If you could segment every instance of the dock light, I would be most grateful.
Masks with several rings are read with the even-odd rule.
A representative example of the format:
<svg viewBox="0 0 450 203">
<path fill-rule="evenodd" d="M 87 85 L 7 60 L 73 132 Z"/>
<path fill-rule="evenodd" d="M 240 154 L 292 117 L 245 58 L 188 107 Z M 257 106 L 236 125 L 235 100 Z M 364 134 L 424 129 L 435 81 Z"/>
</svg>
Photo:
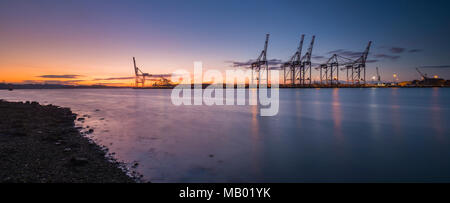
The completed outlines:
<svg viewBox="0 0 450 203">
<path fill-rule="evenodd" d="M 437 79 L 438 77 L 438 75 L 434 75 L 434 78 Z"/>
<path fill-rule="evenodd" d="M 396 78 L 397 76 L 397 74 L 393 74 L 393 77 Z"/>
<path fill-rule="evenodd" d="M 377 78 L 374 76 L 373 75 L 372 80 L 375 80 Z"/>
</svg>

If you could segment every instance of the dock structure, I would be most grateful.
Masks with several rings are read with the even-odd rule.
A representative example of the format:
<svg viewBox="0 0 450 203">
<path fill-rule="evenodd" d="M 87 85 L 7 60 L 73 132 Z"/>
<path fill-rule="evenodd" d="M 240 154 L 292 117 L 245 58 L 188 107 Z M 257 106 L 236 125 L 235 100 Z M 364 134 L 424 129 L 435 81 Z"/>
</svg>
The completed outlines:
<svg viewBox="0 0 450 203">
<path fill-rule="evenodd" d="M 135 88 L 150 88 L 146 86 L 145 85 L 146 81 L 148 80 L 153 82 L 152 88 L 153 87 L 171 87 L 172 85 L 170 80 L 166 79 L 166 77 L 170 77 L 171 74 L 151 74 L 143 72 L 136 64 L 136 61 L 134 56 L 133 58 L 133 62 L 135 74 Z"/>
<path fill-rule="evenodd" d="M 137 67 L 135 57 L 133 57 L 133 61 L 135 73 L 135 87 L 137 88 L 142 87 L 140 88 L 144 88 L 145 86 L 146 77 L 148 77 L 151 75 L 143 72 Z M 141 86 L 138 85 L 141 84 Z"/>
<path fill-rule="evenodd" d="M 301 36 L 300 43 L 298 47 L 296 52 L 294 54 L 290 59 L 290 60 L 282 64 L 281 68 L 282 68 L 284 72 L 283 73 L 284 85 L 296 86 L 294 85 L 299 84 L 300 84 L 300 69 L 302 62 L 301 64 L 302 55 L 301 57 L 302 51 L 302 49 L 305 35 L 303 33 Z M 299 80 L 298 81 L 298 82 L 295 81 Z M 287 82 L 290 81 L 289 83 Z"/>
<path fill-rule="evenodd" d="M 305 36 L 303 33 L 300 38 L 300 43 L 295 53 L 290 57 L 288 61 L 281 63 L 279 68 L 283 71 L 283 87 L 337 87 L 341 86 L 354 87 L 366 86 L 366 64 L 372 42 L 370 40 L 365 49 L 358 58 L 354 59 L 339 55 L 340 54 L 334 54 L 325 62 L 313 68 L 313 63 L 311 62 L 313 47 L 314 49 L 315 36 L 313 35 L 309 46 L 305 54 L 302 56 L 302 49 Z M 267 45 L 269 38 L 269 34 L 267 34 L 264 49 L 259 56 L 256 61 L 251 64 L 252 77 L 251 81 L 254 85 L 255 76 L 256 74 L 257 85 L 260 86 L 261 82 L 261 72 L 266 70 L 267 77 L 266 81 L 268 85 L 268 77 L 270 69 L 268 68 L 267 51 Z M 312 84 L 312 69 L 319 71 L 319 84 Z M 339 76 L 339 71 L 346 71 L 345 85 L 340 83 Z"/>
<path fill-rule="evenodd" d="M 274 67 L 269 67 L 269 62 L 280 66 L 275 68 L 283 71 L 282 78 L 283 83 L 279 87 L 358 87 L 389 86 L 382 82 L 378 67 L 376 67 L 376 76 L 372 77 L 372 83 L 376 81 L 376 85 L 367 83 L 366 76 L 367 61 L 372 43 L 372 41 L 369 41 L 364 51 L 356 58 L 354 58 L 335 53 L 323 63 L 319 64 L 315 63 L 313 68 L 312 55 L 313 49 L 315 42 L 315 35 L 313 35 L 306 53 L 302 56 L 302 51 L 305 38 L 304 33 L 300 37 L 300 42 L 294 54 L 284 63 L 273 62 L 267 58 L 269 38 L 271 34 L 266 34 L 265 42 L 263 49 L 255 60 L 244 66 L 251 69 L 251 78 L 247 87 L 270 87 L 269 71 Z M 151 74 L 143 72 L 136 64 L 134 56 L 133 60 L 135 75 L 135 88 L 146 88 L 145 83 L 147 79 L 154 82 L 153 86 L 164 87 L 173 87 L 174 85 L 167 79 L 163 76 L 168 74 Z M 416 70 L 422 77 L 422 81 L 416 82 L 418 86 L 428 86 L 432 85 L 437 86 L 446 86 L 448 82 L 436 76 L 432 79 L 418 69 Z M 319 79 L 313 83 L 312 74 L 313 69 L 318 71 Z M 419 68 L 450 68 L 450 66 L 423 66 Z M 343 73 L 346 79 L 339 80 Z"/>
<path fill-rule="evenodd" d="M 338 87 L 343 85 L 348 86 L 360 87 L 366 85 L 366 64 L 372 42 L 370 40 L 365 49 L 358 58 L 354 59 L 339 55 L 340 54 L 334 54 L 324 63 L 320 64 L 314 68 L 311 59 L 315 41 L 315 36 L 313 35 L 309 46 L 305 54 L 302 56 L 302 50 L 305 36 L 303 33 L 300 38 L 300 43 L 295 53 L 290 57 L 288 61 L 281 63 L 279 68 L 283 71 L 283 87 Z M 256 61 L 251 64 L 252 77 L 251 81 L 252 85 L 256 79 L 258 88 L 261 84 L 262 78 L 261 72 L 265 71 L 266 75 L 266 84 L 269 85 L 268 75 L 270 70 L 268 66 L 267 49 L 269 34 L 267 34 L 264 49 L 256 60 Z M 312 75 L 313 68 L 319 72 L 319 84 L 313 84 Z M 346 71 L 346 84 L 341 84 L 339 79 L 340 71 Z"/>
</svg>

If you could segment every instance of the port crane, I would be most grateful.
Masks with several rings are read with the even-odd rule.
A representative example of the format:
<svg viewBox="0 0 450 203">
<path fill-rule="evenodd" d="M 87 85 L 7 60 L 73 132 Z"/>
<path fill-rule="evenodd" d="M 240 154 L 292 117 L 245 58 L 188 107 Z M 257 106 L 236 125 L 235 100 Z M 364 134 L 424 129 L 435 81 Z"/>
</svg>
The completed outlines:
<svg viewBox="0 0 450 203">
<path fill-rule="evenodd" d="M 440 86 L 444 85 L 446 81 L 443 79 L 438 77 L 437 75 L 432 78 L 428 77 L 429 76 L 425 73 L 423 73 L 418 69 L 421 68 L 450 68 L 450 66 L 422 66 L 418 68 L 416 68 L 416 70 L 422 78 L 422 80 L 416 83 L 420 85 L 431 86 Z"/>
<path fill-rule="evenodd" d="M 269 38 L 269 34 L 266 34 L 266 38 L 264 48 L 263 50 L 255 62 L 251 63 L 252 80 L 252 84 L 254 84 L 253 79 L 254 81 L 254 72 L 258 73 L 257 74 L 257 81 L 258 87 L 260 86 L 261 76 L 261 67 L 263 67 L 263 70 L 266 69 L 266 83 L 268 86 L 268 82 L 269 76 L 268 77 L 269 70 L 267 58 L 267 50 Z"/>
<path fill-rule="evenodd" d="M 135 73 L 135 82 L 136 88 L 140 86 L 138 85 L 141 84 L 143 88 L 144 86 L 145 88 L 145 83 L 146 77 L 152 76 L 150 74 L 146 73 L 145 73 L 138 68 L 136 64 L 135 57 L 133 57 L 133 61 Z"/>
<path fill-rule="evenodd" d="M 377 80 L 379 84 L 381 81 L 381 77 L 379 72 L 379 68 L 377 66 L 376 68 Z"/>
<path fill-rule="evenodd" d="M 417 72 L 421 75 L 423 79 L 430 79 L 429 76 L 428 78 L 426 73 L 424 74 L 418 69 L 421 68 L 450 68 L 450 65 L 439 65 L 437 66 L 421 66 L 418 68 L 416 68 Z M 437 78 L 437 76 L 434 77 Z"/>
<path fill-rule="evenodd" d="M 343 66 L 344 64 L 344 68 L 341 68 L 341 70 L 346 70 L 347 72 L 347 84 L 352 83 L 353 85 L 358 84 L 356 85 L 361 85 L 361 82 L 366 83 L 366 65 L 367 59 L 370 49 L 372 42 L 373 41 L 369 41 L 364 52 L 362 53 L 360 57 L 353 61 L 342 64 Z M 348 60 L 352 60 L 338 55 L 338 57 Z M 351 70 L 351 75 L 349 75 L 349 70 Z"/>
<path fill-rule="evenodd" d="M 170 80 L 166 79 L 165 77 L 169 76 L 171 74 L 154 74 L 144 73 L 138 66 L 137 68 L 135 57 L 133 57 L 133 61 L 135 73 L 135 84 L 136 88 L 140 88 L 138 87 L 144 88 L 145 86 L 145 81 L 148 80 L 156 82 L 153 84 L 155 85 L 156 84 L 158 86 L 169 86 L 171 85 Z M 150 78 L 152 79 L 147 79 Z"/>
<path fill-rule="evenodd" d="M 299 74 L 300 74 L 299 70 L 301 66 L 301 58 L 302 50 L 304 39 L 304 34 L 301 35 L 300 43 L 295 54 L 291 57 L 289 61 L 281 65 L 284 71 L 284 84 L 287 85 L 286 81 L 289 80 L 291 81 L 291 85 L 294 86 L 297 79 L 301 80 L 300 79 Z"/>
<path fill-rule="evenodd" d="M 311 85 L 312 81 L 311 76 L 312 78 L 311 71 L 311 64 L 312 66 L 311 60 L 312 54 L 315 38 L 315 37 L 313 34 L 311 42 L 307 51 L 300 61 L 301 61 L 300 70 L 299 68 L 300 74 L 300 84 L 304 86 L 305 85 L 307 80 L 309 81 L 309 85 Z M 309 77 L 306 77 L 306 73 L 309 72 Z"/>
<path fill-rule="evenodd" d="M 339 86 L 339 70 L 346 70 L 346 74 L 347 84 L 355 84 L 360 85 L 361 83 L 366 81 L 365 77 L 365 73 L 366 63 L 370 48 L 372 42 L 370 40 L 365 50 L 358 59 L 351 59 L 337 54 L 333 54 L 326 62 L 315 68 L 315 69 L 320 71 L 320 83 L 323 85 L 334 85 Z M 351 75 L 349 75 L 349 70 L 350 72 Z"/>
<path fill-rule="evenodd" d="M 339 62 L 341 57 L 337 54 L 333 54 L 327 61 L 315 69 L 319 69 L 320 73 L 319 75 L 321 84 L 331 85 L 335 84 L 338 85 L 339 83 L 338 79 L 339 77 L 339 65 L 345 64 L 345 62 L 341 63 Z M 349 59 L 345 59 L 349 61 L 351 60 Z"/>
<path fill-rule="evenodd" d="M 418 69 L 420 68 L 416 68 L 416 70 L 423 79 L 423 80 L 430 79 L 428 78 L 426 73 L 424 74 Z"/>
</svg>

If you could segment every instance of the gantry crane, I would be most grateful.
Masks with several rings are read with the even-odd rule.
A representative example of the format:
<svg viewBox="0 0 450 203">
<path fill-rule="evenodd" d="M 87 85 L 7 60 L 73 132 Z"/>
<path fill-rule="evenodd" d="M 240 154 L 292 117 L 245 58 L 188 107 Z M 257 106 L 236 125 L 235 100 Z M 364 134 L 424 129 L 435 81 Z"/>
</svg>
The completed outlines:
<svg viewBox="0 0 450 203">
<path fill-rule="evenodd" d="M 353 61 L 348 63 L 342 64 L 345 67 L 340 69 L 342 70 L 346 69 L 347 71 L 347 84 L 351 82 L 354 86 L 356 84 L 361 86 L 361 82 L 366 83 L 366 65 L 367 59 L 372 41 L 369 41 L 369 42 L 365 50 L 360 57 Z M 351 75 L 349 79 L 349 76 L 349 70 L 351 70 Z M 339 57 L 344 58 L 346 57 L 339 56 Z"/>
<path fill-rule="evenodd" d="M 311 76 L 311 60 L 312 54 L 315 38 L 314 34 L 312 37 L 312 39 L 310 45 L 307 51 L 303 57 L 301 59 L 301 63 L 299 71 L 300 72 L 300 76 L 299 81 L 300 79 L 300 84 L 304 86 L 305 85 L 307 80 L 309 81 L 309 85 L 311 85 L 312 81 Z M 309 72 L 309 77 L 306 76 L 307 72 Z"/>
<path fill-rule="evenodd" d="M 266 36 L 265 45 L 263 50 L 259 56 L 256 61 L 251 64 L 252 78 L 251 82 L 254 84 L 253 79 L 254 81 L 254 72 L 258 73 L 257 74 L 257 81 L 258 87 L 260 86 L 261 76 L 261 68 L 263 65 L 263 71 L 265 68 L 266 72 L 266 85 L 268 85 L 269 75 L 268 77 L 269 70 L 267 58 L 267 51 L 269 36 L 269 34 L 266 34 Z"/>
<path fill-rule="evenodd" d="M 291 81 L 291 85 L 295 87 L 295 82 L 297 78 L 300 80 L 299 76 L 300 72 L 299 70 L 301 66 L 301 55 L 305 34 L 301 35 L 300 43 L 297 50 L 294 55 L 290 58 L 290 60 L 282 65 L 283 71 L 284 69 L 284 85 L 287 85 L 286 81 L 289 80 Z"/>
<path fill-rule="evenodd" d="M 135 57 L 133 57 L 134 68 L 135 72 L 135 85 L 137 89 L 139 86 L 139 84 L 142 84 L 142 87 L 145 87 L 145 83 L 146 77 L 151 76 L 150 74 L 142 72 L 137 66 L 136 64 Z"/>
<path fill-rule="evenodd" d="M 133 57 L 133 61 L 135 73 L 135 87 L 138 88 L 140 87 L 143 88 L 145 87 L 145 81 L 148 80 L 152 81 L 154 82 L 153 86 L 170 86 L 172 82 L 164 77 L 167 77 L 171 74 L 153 74 L 145 73 L 140 69 L 137 67 L 135 57 Z M 141 86 L 138 85 L 141 84 Z M 150 78 L 152 79 L 147 79 Z"/>
<path fill-rule="evenodd" d="M 340 56 L 336 55 L 338 54 L 334 54 L 326 61 L 327 62 L 322 64 L 317 68 L 315 68 L 320 70 L 320 84 L 331 85 L 335 85 L 333 84 L 339 85 L 339 80 L 338 82 L 339 76 L 339 64 L 340 66 L 339 59 Z"/>
</svg>

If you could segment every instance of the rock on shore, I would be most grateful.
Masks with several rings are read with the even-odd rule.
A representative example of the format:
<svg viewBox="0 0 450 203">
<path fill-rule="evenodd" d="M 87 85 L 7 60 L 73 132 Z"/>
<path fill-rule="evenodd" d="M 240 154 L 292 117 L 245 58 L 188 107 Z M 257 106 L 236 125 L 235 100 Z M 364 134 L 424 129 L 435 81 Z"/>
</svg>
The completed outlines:
<svg viewBox="0 0 450 203">
<path fill-rule="evenodd" d="M 91 183 L 101 183 L 105 182 L 110 183 L 118 182 L 123 183 L 136 182 L 133 178 L 127 176 L 125 172 L 119 168 L 120 164 L 105 157 L 105 153 L 100 146 L 93 143 L 87 138 L 82 136 L 74 126 L 74 122 L 76 115 L 72 113 L 70 109 L 50 105 L 46 106 L 42 106 L 35 102 L 8 102 L 0 100 L 0 182 L 31 182 L 36 183 L 47 182 L 82 183 L 86 182 Z"/>
</svg>

